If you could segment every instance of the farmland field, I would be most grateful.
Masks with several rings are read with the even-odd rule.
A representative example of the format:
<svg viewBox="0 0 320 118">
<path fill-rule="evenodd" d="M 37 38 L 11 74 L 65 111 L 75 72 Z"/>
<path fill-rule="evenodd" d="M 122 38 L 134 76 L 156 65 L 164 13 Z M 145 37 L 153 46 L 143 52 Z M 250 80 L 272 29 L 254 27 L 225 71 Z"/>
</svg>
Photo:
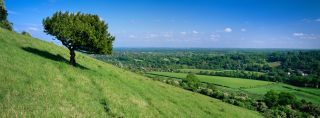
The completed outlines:
<svg viewBox="0 0 320 118">
<path fill-rule="evenodd" d="M 265 86 L 250 88 L 242 89 L 250 93 L 262 95 L 266 94 L 269 90 L 276 90 L 278 92 L 287 92 L 292 93 L 298 97 L 296 98 L 303 99 L 304 99 L 311 102 L 318 104 L 320 104 L 320 94 L 319 96 L 320 91 L 319 89 L 315 89 L 307 88 L 296 87 L 289 85 L 279 83 L 275 84 Z"/>
<path fill-rule="evenodd" d="M 194 73 L 198 73 L 202 71 L 207 72 L 233 72 L 238 70 L 212 70 L 198 69 L 179 69 L 180 72 L 187 73 L 191 72 Z M 250 71 L 243 71 L 246 73 L 254 73 L 259 75 L 263 75 L 265 73 L 260 72 Z"/>
<path fill-rule="evenodd" d="M 298 99 L 304 99 L 313 103 L 320 104 L 320 89 L 297 87 L 281 83 L 269 82 L 265 81 L 255 80 L 236 78 L 228 77 L 212 76 L 200 75 L 196 75 L 201 82 L 206 82 L 211 83 L 222 86 L 226 87 L 228 87 L 223 89 L 225 89 L 229 88 L 228 90 L 236 91 L 236 92 L 240 90 L 249 94 L 257 96 L 261 96 L 258 98 L 260 98 L 269 91 L 274 90 L 278 92 L 288 92 L 293 94 L 297 96 Z M 182 73 L 162 72 L 150 72 L 148 76 L 159 76 L 168 77 L 179 78 L 184 79 L 187 75 L 186 73 Z"/>
<path fill-rule="evenodd" d="M 262 81 L 256 80 L 244 79 L 228 77 L 212 76 L 201 75 L 197 75 L 200 81 L 202 82 L 213 83 L 219 85 L 228 87 L 233 88 L 251 88 L 257 86 L 262 86 L 266 85 L 273 84 L 273 82 Z M 185 73 L 180 73 L 162 72 L 150 72 L 150 74 L 152 74 L 166 76 L 174 77 L 179 78 L 185 78 L 187 74 Z"/>
</svg>

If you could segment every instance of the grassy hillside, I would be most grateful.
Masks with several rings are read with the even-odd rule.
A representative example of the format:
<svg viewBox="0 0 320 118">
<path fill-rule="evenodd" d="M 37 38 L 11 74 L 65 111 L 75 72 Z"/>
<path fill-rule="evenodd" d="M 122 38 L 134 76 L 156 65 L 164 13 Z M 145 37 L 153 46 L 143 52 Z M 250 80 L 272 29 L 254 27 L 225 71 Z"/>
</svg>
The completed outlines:
<svg viewBox="0 0 320 118">
<path fill-rule="evenodd" d="M 174 117 L 261 117 L 258 112 L 251 111 L 224 103 L 218 100 L 158 82 L 150 79 L 121 69 L 78 53 L 76 58 L 81 67 L 75 68 L 66 63 L 69 56 L 67 49 L 56 45 L 4 30 L 0 28 L 0 117 L 98 117 Z"/>
</svg>

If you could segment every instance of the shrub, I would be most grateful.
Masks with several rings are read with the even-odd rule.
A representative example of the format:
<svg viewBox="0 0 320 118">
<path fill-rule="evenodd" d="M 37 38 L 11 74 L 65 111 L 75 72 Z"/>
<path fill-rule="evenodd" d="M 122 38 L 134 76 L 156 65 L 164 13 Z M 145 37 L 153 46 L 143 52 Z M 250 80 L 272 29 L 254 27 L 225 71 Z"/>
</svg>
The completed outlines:
<svg viewBox="0 0 320 118">
<path fill-rule="evenodd" d="M 0 21 L 0 27 L 11 31 L 13 30 L 12 26 L 12 22 L 11 24 L 10 22 L 5 20 L 6 21 Z"/>
<path fill-rule="evenodd" d="M 26 36 L 30 36 L 31 38 L 31 34 L 26 31 L 22 31 L 21 34 Z"/>
<path fill-rule="evenodd" d="M 208 88 L 203 88 L 205 89 L 201 89 L 200 93 L 210 96 L 213 94 L 213 90 Z"/>
<path fill-rule="evenodd" d="M 267 92 L 264 97 L 264 101 L 269 108 L 270 106 L 270 108 L 278 105 L 278 101 L 279 97 L 277 93 L 273 90 L 271 90 Z"/>
<path fill-rule="evenodd" d="M 218 91 L 216 95 L 216 98 L 221 99 L 221 100 L 225 98 L 224 93 L 223 93 L 219 91 Z"/>
<path fill-rule="evenodd" d="M 281 105 L 291 105 L 296 102 L 296 98 L 293 94 L 286 92 L 281 92 L 279 95 L 278 104 Z"/>
<path fill-rule="evenodd" d="M 256 102 L 255 105 L 257 111 L 264 112 L 268 109 L 268 106 L 263 102 Z"/>
<path fill-rule="evenodd" d="M 188 85 L 187 89 L 189 90 L 196 91 L 200 85 L 200 83 L 199 79 L 195 76 L 196 75 L 191 73 L 187 75 L 185 80 L 182 82 L 184 82 Z"/>
<path fill-rule="evenodd" d="M 267 118 L 286 118 L 287 117 L 286 113 L 277 109 L 269 109 L 265 111 L 263 115 Z"/>
<path fill-rule="evenodd" d="M 234 105 L 238 106 L 243 107 L 245 106 L 243 102 L 236 100 L 235 99 Z"/>
</svg>

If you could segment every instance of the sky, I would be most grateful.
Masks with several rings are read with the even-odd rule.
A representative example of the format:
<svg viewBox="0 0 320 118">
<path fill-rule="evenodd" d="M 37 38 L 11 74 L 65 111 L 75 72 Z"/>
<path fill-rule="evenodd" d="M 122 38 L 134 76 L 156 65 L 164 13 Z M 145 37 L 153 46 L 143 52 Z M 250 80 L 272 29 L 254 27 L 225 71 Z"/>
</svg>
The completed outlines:
<svg viewBox="0 0 320 118">
<path fill-rule="evenodd" d="M 9 19 L 12 23 L 16 32 L 26 31 L 30 32 L 34 37 L 58 44 L 60 44 L 59 40 L 54 40 L 54 37 L 48 35 L 43 32 L 42 20 L 58 11 L 64 11 L 89 13 L 99 15 L 100 18 L 108 23 L 110 33 L 116 37 L 113 47 L 160 47 L 183 48 L 285 48 L 320 49 L 320 0 L 76 0 L 5 0 L 7 9 L 9 14 Z"/>
</svg>

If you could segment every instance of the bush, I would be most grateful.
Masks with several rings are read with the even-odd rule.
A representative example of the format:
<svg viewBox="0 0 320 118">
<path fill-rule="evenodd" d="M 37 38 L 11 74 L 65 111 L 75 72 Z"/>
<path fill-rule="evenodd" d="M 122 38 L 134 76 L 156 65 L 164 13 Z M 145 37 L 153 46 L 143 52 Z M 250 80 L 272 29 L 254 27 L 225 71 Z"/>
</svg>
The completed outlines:
<svg viewBox="0 0 320 118">
<path fill-rule="evenodd" d="M 216 98 L 221 99 L 222 100 L 226 98 L 223 92 L 217 91 L 216 94 Z"/>
<path fill-rule="evenodd" d="M 245 107 L 244 103 L 238 100 L 235 100 L 234 103 L 234 105 L 242 107 Z"/>
<path fill-rule="evenodd" d="M 268 108 L 268 106 L 263 102 L 256 102 L 255 105 L 257 111 L 261 112 L 265 112 Z"/>
<path fill-rule="evenodd" d="M 277 93 L 273 90 L 271 90 L 267 92 L 264 97 L 264 101 L 269 108 L 274 107 L 280 105 L 284 106 L 287 105 L 291 105 L 295 106 L 294 105 L 297 101 L 296 97 L 293 94 L 286 92 Z"/>
<path fill-rule="evenodd" d="M 277 109 L 269 109 L 265 111 L 263 115 L 267 118 L 286 118 L 287 117 L 286 113 Z"/>
<path fill-rule="evenodd" d="M 189 85 L 188 87 L 187 83 L 183 82 L 182 81 L 181 86 L 183 89 L 189 89 Z"/>
<path fill-rule="evenodd" d="M 201 89 L 200 93 L 205 95 L 212 96 L 213 92 L 214 93 L 212 89 L 206 88 L 202 89 Z"/>
<path fill-rule="evenodd" d="M 310 114 L 314 116 L 318 116 L 319 118 L 320 114 L 320 106 L 319 105 L 315 105 L 309 102 L 310 103 L 304 102 L 302 102 L 302 103 L 298 108 L 300 111 L 309 113 Z"/>
<path fill-rule="evenodd" d="M 26 31 L 22 31 L 21 34 L 27 36 L 31 37 L 31 34 Z"/>
<path fill-rule="evenodd" d="M 278 93 L 277 93 L 273 90 L 271 90 L 267 92 L 264 97 L 264 101 L 269 108 L 273 107 L 278 105 L 278 101 L 279 97 Z"/>
<path fill-rule="evenodd" d="M 286 92 L 281 92 L 279 95 L 278 104 L 281 105 L 291 105 L 296 102 L 296 98 L 293 94 Z"/>
<path fill-rule="evenodd" d="M 12 25 L 13 24 L 5 20 L 4 21 L 0 21 L 0 27 L 6 29 L 10 30 L 11 32 L 13 30 Z"/>
<path fill-rule="evenodd" d="M 188 85 L 187 89 L 189 90 L 196 91 L 200 85 L 200 81 L 199 80 L 195 75 L 196 74 L 191 74 L 191 73 L 187 75 L 185 80 L 182 82 L 184 82 Z"/>
<path fill-rule="evenodd" d="M 231 104 L 235 104 L 235 100 L 233 99 L 227 99 L 226 102 Z"/>
</svg>

